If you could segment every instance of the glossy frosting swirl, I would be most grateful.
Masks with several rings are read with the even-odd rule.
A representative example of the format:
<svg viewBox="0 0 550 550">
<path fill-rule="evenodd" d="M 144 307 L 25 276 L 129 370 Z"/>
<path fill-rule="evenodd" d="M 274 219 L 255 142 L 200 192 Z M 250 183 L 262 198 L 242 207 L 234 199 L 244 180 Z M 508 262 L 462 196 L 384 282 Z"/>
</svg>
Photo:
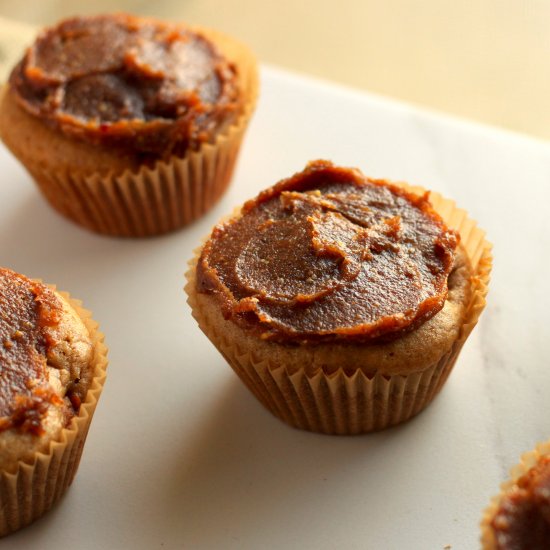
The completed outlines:
<svg viewBox="0 0 550 550">
<path fill-rule="evenodd" d="M 48 326 L 54 326 L 59 320 L 60 303 L 51 289 L 41 284 L 34 282 L 7 269 L 0 269 L 0 432 L 11 428 L 40 435 L 42 431 L 42 419 L 47 412 L 50 404 L 62 405 L 64 401 L 52 390 L 48 380 L 46 351 L 52 343 L 49 339 L 46 330 Z"/>
<path fill-rule="evenodd" d="M 335 340 L 373 342 L 394 337 L 403 331 L 411 330 L 434 315 L 443 307 L 447 293 L 447 278 L 452 268 L 458 235 L 446 226 L 430 205 L 427 195 L 419 197 L 387 182 L 368 179 L 356 170 L 336 167 L 325 161 L 311 162 L 302 173 L 280 182 L 244 205 L 239 215 L 215 228 L 200 257 L 197 268 L 197 283 L 199 292 L 212 294 L 219 300 L 224 316 L 264 339 L 285 342 L 331 341 Z"/>
<path fill-rule="evenodd" d="M 519 479 L 514 489 L 503 497 L 496 514 L 491 524 L 495 535 L 497 550 L 547 550 L 550 546 L 550 457 L 542 457 L 535 466 Z"/>
<path fill-rule="evenodd" d="M 116 147 L 125 152 L 143 156 L 144 161 L 176 155 L 182 156 L 189 149 L 197 149 L 201 143 L 212 141 L 217 133 L 234 120 L 241 108 L 237 71 L 234 65 L 224 58 L 210 40 L 186 27 L 123 14 L 71 18 L 41 33 L 11 74 L 10 85 L 20 105 L 28 112 L 69 135 L 97 145 Z"/>
</svg>

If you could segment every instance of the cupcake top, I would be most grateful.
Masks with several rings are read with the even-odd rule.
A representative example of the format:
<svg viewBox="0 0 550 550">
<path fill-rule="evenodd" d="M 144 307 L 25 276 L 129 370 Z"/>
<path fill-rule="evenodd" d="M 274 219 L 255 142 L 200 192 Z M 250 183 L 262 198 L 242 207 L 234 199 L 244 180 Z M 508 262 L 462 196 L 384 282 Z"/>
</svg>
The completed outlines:
<svg viewBox="0 0 550 550">
<path fill-rule="evenodd" d="M 431 206 L 427 194 L 419 197 L 385 181 L 367 179 L 357 170 L 336 167 L 325 161 L 314 161 L 304 171 L 278 183 L 244 205 L 239 215 L 216 227 L 203 250 L 197 266 L 197 290 L 217 297 L 226 318 L 263 339 L 285 343 L 319 341 L 377 342 L 391 339 L 420 325 L 442 309 L 447 295 L 447 280 L 453 265 L 459 235 L 447 227 Z"/>
<path fill-rule="evenodd" d="M 56 436 L 77 412 L 88 388 L 92 375 L 91 368 L 92 346 L 87 329 L 74 311 L 58 294 L 48 287 L 7 269 L 0 268 L 0 467 L 6 462 L 23 458 L 28 454 L 44 447 L 44 442 Z"/>
<path fill-rule="evenodd" d="M 122 14 L 67 19 L 41 33 L 11 74 L 10 85 L 20 106 L 28 112 L 68 135 L 94 144 L 118 148 L 121 152 L 142 156 L 144 161 L 177 155 L 182 156 L 189 150 L 196 150 L 203 142 L 212 142 L 218 132 L 233 121 L 242 108 L 236 67 L 224 58 L 208 38 L 186 27 Z"/>
<path fill-rule="evenodd" d="M 491 524 L 496 546 L 500 550 L 511 550 L 521 548 L 538 549 L 542 550 L 548 548 L 550 541 L 550 456 L 542 456 L 534 466 L 524 475 L 518 479 L 512 490 L 505 494 L 501 501 Z"/>
</svg>

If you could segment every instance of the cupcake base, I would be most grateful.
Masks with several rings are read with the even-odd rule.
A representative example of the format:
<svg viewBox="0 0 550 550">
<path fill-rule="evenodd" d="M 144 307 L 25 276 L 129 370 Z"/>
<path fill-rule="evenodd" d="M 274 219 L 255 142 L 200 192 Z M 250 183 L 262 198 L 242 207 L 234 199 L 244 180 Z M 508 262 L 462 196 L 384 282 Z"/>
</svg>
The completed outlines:
<svg viewBox="0 0 550 550">
<path fill-rule="evenodd" d="M 243 122 L 215 145 L 205 144 L 199 152 L 190 153 L 184 158 L 174 158 L 170 161 L 157 163 L 154 168 L 143 168 L 138 172 L 126 171 L 120 175 L 87 175 L 74 172 L 58 172 L 30 162 L 25 162 L 29 172 L 52 207 L 68 219 L 96 233 L 121 237 L 144 237 L 165 234 L 187 225 L 199 218 L 214 206 L 225 192 L 230 182 L 247 123 Z"/>
<path fill-rule="evenodd" d="M 70 298 L 67 293 L 58 294 L 64 297 L 82 319 L 90 334 L 94 347 L 94 375 L 85 400 L 81 405 L 79 414 L 72 419 L 70 425 L 62 430 L 59 440 L 51 443 L 48 450 L 35 455 L 31 462 L 20 461 L 13 472 L 0 472 L 0 538 L 22 528 L 44 515 L 63 495 L 72 482 L 77 471 L 90 424 L 106 378 L 107 350 L 103 342 L 104 336 L 98 329 L 98 324 L 91 319 L 91 313 L 81 307 L 81 302 Z"/>
<path fill-rule="evenodd" d="M 286 423 L 296 428 L 327 434 L 351 435 L 381 430 L 404 422 L 422 411 L 437 395 L 451 371 L 464 341 L 457 342 L 440 360 L 423 371 L 407 375 L 388 376 L 379 374 L 369 377 L 359 369 L 349 375 L 342 369 L 327 375 L 322 369 L 313 375 L 303 370 L 290 372 L 283 366 L 275 364 L 267 359 L 261 360 L 252 352 L 242 352 L 218 333 L 194 305 L 192 294 L 188 289 L 193 314 L 201 329 L 210 339 L 245 385 L 270 412 Z"/>
</svg>

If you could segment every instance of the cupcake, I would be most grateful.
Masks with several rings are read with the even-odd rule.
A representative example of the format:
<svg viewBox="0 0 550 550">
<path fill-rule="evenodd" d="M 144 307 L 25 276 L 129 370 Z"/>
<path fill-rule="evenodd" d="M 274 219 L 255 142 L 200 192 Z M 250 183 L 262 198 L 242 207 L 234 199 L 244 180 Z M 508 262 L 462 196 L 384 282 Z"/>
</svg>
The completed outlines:
<svg viewBox="0 0 550 550">
<path fill-rule="evenodd" d="M 304 171 L 276 184 L 248 202 L 231 218 L 217 226 L 191 263 L 186 289 L 194 317 L 204 332 L 255 396 L 276 416 L 295 427 L 330 434 L 353 434 L 382 429 L 405 421 L 425 408 L 439 391 L 484 306 L 491 261 L 490 248 L 481 231 L 452 202 L 419 189 L 366 178 L 358 170 L 336 167 L 324 160 L 310 163 Z"/>
<path fill-rule="evenodd" d="M 51 205 L 71 220 L 96 232 L 119 236 L 148 236 L 172 231 L 196 219 L 213 206 L 228 186 L 244 132 L 255 105 L 258 84 L 256 62 L 248 49 L 234 40 L 213 31 L 121 14 L 68 19 L 42 32 L 13 70 L 0 100 L 0 134 L 4 142 L 30 173 Z"/>
<path fill-rule="evenodd" d="M 105 379 L 106 349 L 96 324 L 78 302 L 46 285 L 0 267 L 0 503 L 0 536 L 4 536 L 30 523 L 45 513 L 64 493 L 72 481 L 77 469 L 91 419 Z"/>
<path fill-rule="evenodd" d="M 491 504 L 485 512 L 482 522 L 482 542 L 483 550 L 547 550 L 550 546 L 550 442 L 538 445 L 536 449 L 524 455 L 519 465 L 512 469 L 510 479 L 502 485 L 500 494 L 493 498 Z"/>
</svg>

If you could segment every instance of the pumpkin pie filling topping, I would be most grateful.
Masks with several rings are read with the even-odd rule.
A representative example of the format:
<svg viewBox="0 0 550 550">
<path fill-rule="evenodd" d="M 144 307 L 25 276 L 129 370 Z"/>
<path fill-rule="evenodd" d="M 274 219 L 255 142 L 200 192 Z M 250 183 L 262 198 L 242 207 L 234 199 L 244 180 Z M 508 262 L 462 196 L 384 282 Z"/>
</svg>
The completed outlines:
<svg viewBox="0 0 550 550">
<path fill-rule="evenodd" d="M 23 433 L 32 433 L 38 435 L 43 433 L 43 420 L 51 404 L 65 406 L 63 399 L 53 391 L 48 382 L 47 365 L 47 355 L 49 347 L 54 344 L 44 329 L 57 325 L 59 318 L 60 304 L 52 290 L 45 286 L 6 269 L 0 269 L 0 433 L 5 430 L 14 428 Z"/>
<path fill-rule="evenodd" d="M 201 255 L 197 268 L 198 291 L 218 296 L 225 317 L 265 339 L 279 342 L 350 341 L 374 342 L 395 337 L 404 331 L 412 330 L 433 316 L 443 307 L 447 293 L 447 278 L 452 270 L 458 235 L 447 227 L 431 206 L 427 196 L 419 197 L 387 182 L 368 179 L 356 170 L 336 167 L 325 161 L 314 161 L 303 171 L 265 191 L 244 205 L 240 215 L 215 228 Z"/>
<path fill-rule="evenodd" d="M 500 550 L 513 550 L 527 548 L 534 550 L 546 550 L 550 545 L 550 457 L 542 457 L 535 466 L 519 479 L 514 490 L 504 496 L 491 524 L 496 538 L 496 547 Z"/>
<path fill-rule="evenodd" d="M 144 160 L 168 157 L 173 154 L 182 156 L 189 149 L 196 150 L 201 143 L 213 141 L 217 132 L 235 119 L 241 107 L 235 66 L 223 57 L 213 43 L 204 36 L 185 27 L 123 14 L 68 19 L 41 33 L 11 74 L 10 84 L 18 102 L 26 111 L 67 134 L 93 144 L 116 147 L 123 152 L 141 155 Z"/>
</svg>

